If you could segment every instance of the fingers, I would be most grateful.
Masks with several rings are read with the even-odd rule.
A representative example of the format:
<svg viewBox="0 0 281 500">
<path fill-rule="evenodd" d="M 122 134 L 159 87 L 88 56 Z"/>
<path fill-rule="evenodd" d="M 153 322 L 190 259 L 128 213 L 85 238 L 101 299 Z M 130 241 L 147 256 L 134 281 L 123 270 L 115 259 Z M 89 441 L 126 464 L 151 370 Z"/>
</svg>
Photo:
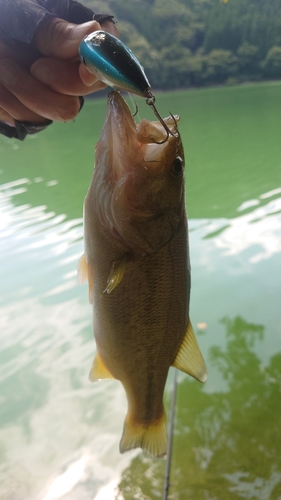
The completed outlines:
<svg viewBox="0 0 281 500">
<path fill-rule="evenodd" d="M 8 90 L 4 86 L 0 84 L 0 117 L 1 121 L 9 121 L 12 125 L 14 119 L 21 121 L 41 122 L 43 121 L 42 117 L 32 111 L 25 106 Z"/>
<path fill-rule="evenodd" d="M 93 21 L 79 25 L 75 25 L 54 17 L 42 23 L 36 37 L 36 48 L 46 57 L 38 59 L 38 53 L 30 46 L 25 46 L 16 50 L 10 48 L 0 41 L 0 120 L 12 124 L 14 120 L 36 122 L 42 123 L 45 119 L 57 121 L 67 121 L 72 119 L 78 114 L 80 107 L 79 96 L 94 92 L 105 87 L 94 75 L 90 74 L 84 66 L 78 62 L 78 48 L 81 41 L 86 35 L 101 28 L 100 23 Z M 112 22 L 108 21 L 102 24 L 103 29 L 119 37 L 118 29 Z"/>
<path fill-rule="evenodd" d="M 31 71 L 32 75 L 42 83 L 49 86 L 55 91 L 64 93 L 70 95 L 85 95 L 96 91 L 106 87 L 104 84 L 98 81 L 95 75 L 89 73 L 87 69 L 82 64 L 74 66 L 67 64 L 62 64 L 63 60 L 69 60 L 78 59 L 78 48 L 83 38 L 94 31 L 102 29 L 118 37 L 119 33 L 117 26 L 110 21 L 106 21 L 100 25 L 97 21 L 93 21 L 80 25 L 76 25 L 57 18 L 51 18 L 41 25 L 36 37 L 36 45 L 39 51 L 46 56 L 49 56 L 45 60 L 41 58 L 33 64 Z"/>
<path fill-rule="evenodd" d="M 88 34 L 101 28 L 100 24 L 96 21 L 92 21 L 81 25 L 75 25 L 60 19 L 52 18 L 42 25 L 36 37 L 36 46 L 41 53 L 48 57 L 39 59 L 31 66 L 31 73 L 37 80 L 53 89 L 54 91 L 69 95 L 86 95 L 107 87 L 93 75 L 88 72 L 84 65 L 77 63 L 73 65 L 70 61 L 74 59 L 78 60 L 78 48 L 83 38 Z M 119 35 L 117 27 L 110 21 L 103 23 L 102 28 L 112 32 L 114 35 Z"/>
<path fill-rule="evenodd" d="M 76 25 L 57 18 L 51 18 L 42 24 L 36 36 L 36 48 L 44 55 L 54 57 L 60 59 L 72 59 L 78 57 L 78 47 L 83 38 L 94 31 L 101 29 L 100 24 L 96 21 L 92 21 L 80 25 Z"/>
<path fill-rule="evenodd" d="M 107 86 L 95 78 L 91 78 L 90 86 L 84 84 L 79 75 L 79 70 L 80 62 L 69 62 L 55 58 L 47 57 L 38 59 L 32 66 L 30 70 L 31 75 L 39 81 L 53 90 L 62 94 L 77 96 L 86 95 L 106 87 Z"/>
<path fill-rule="evenodd" d="M 78 98 L 74 96 L 70 96 L 58 93 L 43 85 L 30 75 L 30 73 L 17 62 L 5 58 L 0 61 L 0 84 L 14 96 L 20 103 L 38 116 L 57 121 L 67 121 L 74 118 L 78 114 L 80 107 L 80 103 Z M 25 115 L 18 118 L 19 119 L 28 121 Z M 20 115 L 24 109 L 21 108 Z"/>
<path fill-rule="evenodd" d="M 32 47 L 28 46 L 28 49 L 25 44 L 21 45 L 19 42 L 16 49 L 10 47 L 0 40 L 0 58 L 11 59 L 18 62 L 23 66 L 28 68 L 38 57 L 38 53 L 36 49 Z"/>
<path fill-rule="evenodd" d="M 14 126 L 14 120 L 12 116 L 3 109 L 0 106 L 0 122 L 3 122 L 11 126 Z"/>
</svg>

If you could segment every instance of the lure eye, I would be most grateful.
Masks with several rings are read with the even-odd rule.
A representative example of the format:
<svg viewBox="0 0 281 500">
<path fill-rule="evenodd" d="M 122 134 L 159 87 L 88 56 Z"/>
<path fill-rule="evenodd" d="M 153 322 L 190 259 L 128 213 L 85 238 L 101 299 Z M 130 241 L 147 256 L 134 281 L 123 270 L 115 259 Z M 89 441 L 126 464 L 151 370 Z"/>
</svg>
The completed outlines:
<svg viewBox="0 0 281 500">
<path fill-rule="evenodd" d="M 181 157 L 176 157 L 171 166 L 171 171 L 174 176 L 178 176 L 182 174 L 183 170 L 183 161 Z"/>
</svg>

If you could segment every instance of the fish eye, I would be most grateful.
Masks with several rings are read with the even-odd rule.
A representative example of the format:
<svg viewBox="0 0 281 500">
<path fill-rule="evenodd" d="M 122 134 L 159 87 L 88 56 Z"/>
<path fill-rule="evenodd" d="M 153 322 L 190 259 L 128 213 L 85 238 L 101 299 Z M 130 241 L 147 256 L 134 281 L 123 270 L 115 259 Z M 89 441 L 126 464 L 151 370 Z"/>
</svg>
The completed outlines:
<svg viewBox="0 0 281 500">
<path fill-rule="evenodd" d="M 179 157 L 176 157 L 171 166 L 171 171 L 173 175 L 178 176 L 183 173 L 183 162 L 182 158 L 178 156 Z"/>
</svg>

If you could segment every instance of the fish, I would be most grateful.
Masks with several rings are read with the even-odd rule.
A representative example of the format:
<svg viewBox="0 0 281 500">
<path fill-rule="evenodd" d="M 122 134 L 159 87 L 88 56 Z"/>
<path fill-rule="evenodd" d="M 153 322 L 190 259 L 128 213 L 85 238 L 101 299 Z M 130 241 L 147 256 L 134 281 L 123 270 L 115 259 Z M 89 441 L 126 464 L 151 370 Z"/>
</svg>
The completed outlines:
<svg viewBox="0 0 281 500">
<path fill-rule="evenodd" d="M 93 308 L 93 327 L 96 344 L 96 353 L 90 373 L 90 380 L 95 381 L 108 378 L 120 380 L 125 390 L 128 404 L 120 446 L 120 453 L 139 447 L 154 457 L 165 456 L 167 449 L 166 417 L 163 402 L 163 394 L 169 369 L 171 365 L 204 383 L 207 378 L 206 366 L 195 337 L 189 317 L 190 283 L 190 267 L 188 241 L 188 230 L 185 197 L 184 151 L 178 128 L 179 117 L 171 115 L 163 119 L 171 133 L 167 138 L 165 129 L 159 121 L 142 120 L 137 125 L 127 104 L 119 92 L 113 91 L 109 95 L 105 122 L 95 152 L 95 165 L 92 180 L 84 202 L 84 253 L 78 264 L 78 279 L 81 284 L 88 281 L 89 289 L 89 300 Z"/>
</svg>

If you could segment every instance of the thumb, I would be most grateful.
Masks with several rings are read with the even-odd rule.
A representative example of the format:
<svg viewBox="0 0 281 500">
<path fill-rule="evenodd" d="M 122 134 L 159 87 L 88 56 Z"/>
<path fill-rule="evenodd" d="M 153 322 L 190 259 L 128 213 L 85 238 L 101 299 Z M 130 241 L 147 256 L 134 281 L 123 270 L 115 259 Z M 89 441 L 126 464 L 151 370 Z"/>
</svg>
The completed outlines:
<svg viewBox="0 0 281 500">
<path fill-rule="evenodd" d="M 78 56 L 78 48 L 83 38 L 94 31 L 101 29 L 100 24 L 96 21 L 91 21 L 83 24 L 77 25 L 55 17 L 52 17 L 42 24 L 36 35 L 36 48 L 44 55 L 54 57 L 61 59 L 72 59 Z"/>
</svg>

